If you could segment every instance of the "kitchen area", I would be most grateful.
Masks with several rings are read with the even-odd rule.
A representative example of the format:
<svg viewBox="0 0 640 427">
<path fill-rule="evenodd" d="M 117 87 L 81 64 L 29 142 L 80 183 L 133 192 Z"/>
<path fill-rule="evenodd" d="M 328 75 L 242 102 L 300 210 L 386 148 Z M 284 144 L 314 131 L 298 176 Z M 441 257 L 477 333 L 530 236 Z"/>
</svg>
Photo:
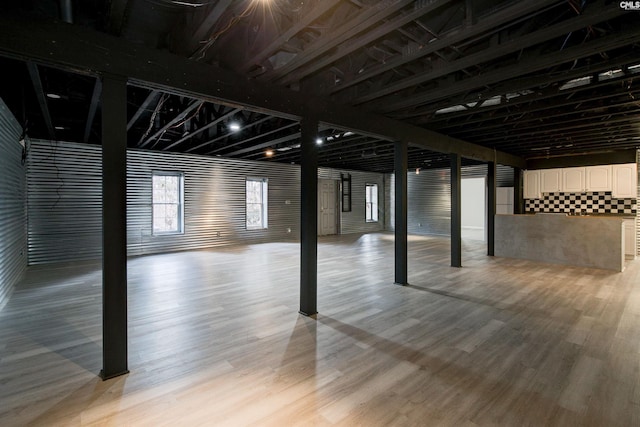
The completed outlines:
<svg viewBox="0 0 640 427">
<path fill-rule="evenodd" d="M 626 260 L 635 259 L 637 252 L 636 225 L 637 209 L 637 163 L 624 163 L 588 166 L 527 170 L 523 172 L 523 188 L 524 210 L 522 215 L 502 214 L 499 209 L 495 218 L 495 256 L 525 259 L 536 261 L 620 271 L 624 270 Z"/>
</svg>

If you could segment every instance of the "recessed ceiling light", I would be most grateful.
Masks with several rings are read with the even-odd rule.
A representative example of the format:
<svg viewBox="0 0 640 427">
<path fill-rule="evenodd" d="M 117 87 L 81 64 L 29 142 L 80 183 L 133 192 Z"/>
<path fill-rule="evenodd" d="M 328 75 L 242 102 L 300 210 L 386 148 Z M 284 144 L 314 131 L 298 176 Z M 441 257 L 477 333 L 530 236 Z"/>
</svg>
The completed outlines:
<svg viewBox="0 0 640 427">
<path fill-rule="evenodd" d="M 265 155 L 268 157 L 270 157 L 274 155 L 274 151 L 270 149 L 269 149 L 265 151 Z"/>
<path fill-rule="evenodd" d="M 61 96 L 55 93 L 47 93 L 46 96 L 52 99 L 61 99 Z"/>
<path fill-rule="evenodd" d="M 67 129 L 63 126 L 55 126 L 54 128 L 57 130 L 62 130 Z"/>
<path fill-rule="evenodd" d="M 239 124 L 236 122 L 231 122 L 229 125 L 229 129 L 234 132 L 236 132 L 240 130 L 241 129 L 240 124 Z"/>
<path fill-rule="evenodd" d="M 316 140 L 316 144 L 319 145 L 321 145 L 323 142 L 322 138 L 317 138 Z"/>
</svg>

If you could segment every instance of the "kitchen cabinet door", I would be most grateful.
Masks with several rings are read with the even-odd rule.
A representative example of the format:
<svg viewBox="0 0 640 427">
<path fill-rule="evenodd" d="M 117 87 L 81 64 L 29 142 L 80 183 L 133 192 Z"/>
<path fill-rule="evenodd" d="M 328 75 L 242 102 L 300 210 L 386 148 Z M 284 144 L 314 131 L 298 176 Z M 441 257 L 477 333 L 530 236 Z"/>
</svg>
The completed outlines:
<svg viewBox="0 0 640 427">
<path fill-rule="evenodd" d="M 540 175 L 538 170 L 525 170 L 523 174 L 523 197 L 526 199 L 538 199 L 541 197 L 540 192 Z"/>
<path fill-rule="evenodd" d="M 545 169 L 540 171 L 540 193 L 549 193 L 560 192 L 562 187 L 562 169 Z"/>
<path fill-rule="evenodd" d="M 594 192 L 597 191 L 612 191 L 612 178 L 611 180 L 612 170 L 611 165 L 601 165 L 597 166 L 590 166 L 585 168 L 585 177 L 586 181 L 585 186 L 586 191 Z"/>
<path fill-rule="evenodd" d="M 576 167 L 574 168 L 566 168 L 562 169 L 562 186 L 560 191 L 567 192 L 585 192 L 585 168 L 581 167 Z"/>
<path fill-rule="evenodd" d="M 637 166 L 634 162 L 630 164 L 618 164 L 612 166 L 613 192 L 613 198 L 637 198 Z"/>
</svg>

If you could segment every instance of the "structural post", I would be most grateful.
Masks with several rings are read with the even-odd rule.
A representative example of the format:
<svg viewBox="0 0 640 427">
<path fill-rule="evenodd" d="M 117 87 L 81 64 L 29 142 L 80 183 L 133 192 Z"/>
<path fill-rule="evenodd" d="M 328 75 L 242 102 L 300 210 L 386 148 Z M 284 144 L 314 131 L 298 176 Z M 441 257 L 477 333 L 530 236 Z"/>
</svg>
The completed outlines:
<svg viewBox="0 0 640 427">
<path fill-rule="evenodd" d="M 487 254 L 490 256 L 494 256 L 495 240 L 495 223 L 496 201 L 496 162 L 489 162 L 487 171 Z"/>
<path fill-rule="evenodd" d="M 523 178 L 522 169 L 515 167 L 513 169 L 514 193 L 514 214 L 521 214 L 524 212 L 524 208 L 523 203 L 524 203 L 523 196 Z"/>
<path fill-rule="evenodd" d="M 451 206 L 451 267 L 461 267 L 462 246 L 461 241 L 461 156 L 457 154 L 450 154 L 451 164 Z"/>
<path fill-rule="evenodd" d="M 401 285 L 408 285 L 408 247 L 407 243 L 408 231 L 407 223 L 408 221 L 408 188 L 407 181 L 408 177 L 407 173 L 408 167 L 408 151 L 407 143 L 402 141 L 395 141 L 394 163 L 395 177 L 395 283 Z"/>
<path fill-rule="evenodd" d="M 103 276 L 103 367 L 100 375 L 104 380 L 128 373 L 127 340 L 127 257 L 126 234 L 126 198 L 127 98 L 126 77 L 103 76 L 102 105 L 102 182 L 103 260 L 102 264 Z"/>
<path fill-rule="evenodd" d="M 318 122 L 316 118 L 305 117 L 301 122 L 301 221 L 300 225 L 301 247 L 300 269 L 301 273 L 300 282 L 300 313 L 307 316 L 317 314 L 317 255 L 318 201 L 318 180 L 317 176 L 318 172 L 317 146 L 316 141 L 318 129 Z"/>
</svg>

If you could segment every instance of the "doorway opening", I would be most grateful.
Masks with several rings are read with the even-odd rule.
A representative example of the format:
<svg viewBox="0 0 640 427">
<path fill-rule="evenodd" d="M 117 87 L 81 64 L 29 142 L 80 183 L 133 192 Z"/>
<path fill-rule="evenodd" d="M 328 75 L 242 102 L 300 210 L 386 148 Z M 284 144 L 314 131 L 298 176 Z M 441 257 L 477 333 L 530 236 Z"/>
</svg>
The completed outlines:
<svg viewBox="0 0 640 427">
<path fill-rule="evenodd" d="M 486 177 L 479 177 L 477 178 L 462 178 L 461 183 L 461 235 L 463 239 L 486 241 Z"/>
</svg>

